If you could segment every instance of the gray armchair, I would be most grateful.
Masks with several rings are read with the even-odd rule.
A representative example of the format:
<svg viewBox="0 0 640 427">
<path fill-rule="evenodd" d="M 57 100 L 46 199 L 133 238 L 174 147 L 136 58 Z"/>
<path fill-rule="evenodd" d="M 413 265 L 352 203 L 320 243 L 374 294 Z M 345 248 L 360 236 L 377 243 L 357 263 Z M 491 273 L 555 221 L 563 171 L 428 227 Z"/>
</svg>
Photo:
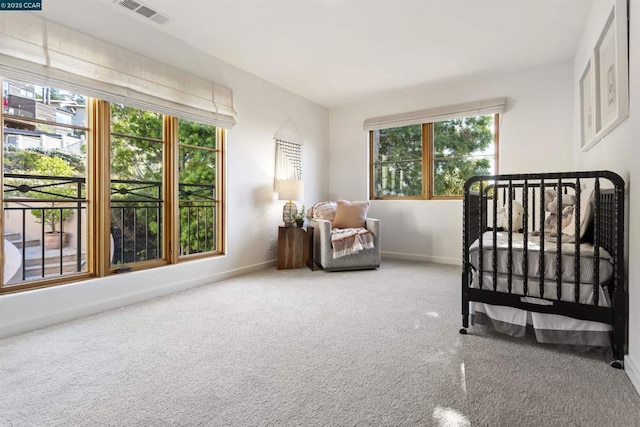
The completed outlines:
<svg viewBox="0 0 640 427">
<path fill-rule="evenodd" d="M 381 228 L 380 220 L 372 218 L 367 218 L 365 226 L 373 235 L 374 239 L 374 247 L 370 249 L 365 249 L 356 253 L 333 259 L 333 250 L 331 240 L 331 221 L 316 218 L 310 219 L 310 224 L 314 229 L 314 248 L 313 250 L 315 263 L 327 271 L 339 271 L 369 269 L 374 269 L 380 267 L 380 226 Z"/>
</svg>

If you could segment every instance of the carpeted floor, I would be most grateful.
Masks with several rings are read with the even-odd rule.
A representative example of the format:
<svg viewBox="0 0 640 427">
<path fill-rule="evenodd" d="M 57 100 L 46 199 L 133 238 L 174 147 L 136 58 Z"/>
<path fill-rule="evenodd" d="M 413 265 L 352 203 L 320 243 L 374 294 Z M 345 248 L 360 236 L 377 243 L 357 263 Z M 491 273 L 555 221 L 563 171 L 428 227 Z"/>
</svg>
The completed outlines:
<svg viewBox="0 0 640 427">
<path fill-rule="evenodd" d="M 623 371 L 609 368 L 607 350 L 535 344 L 532 339 L 513 339 L 480 327 L 470 328 L 470 335 L 460 336 L 460 267 L 386 259 L 378 271 L 330 273 L 305 269 L 279 271 L 271 269 L 10 338 L 0 341 L 0 424 L 4 426 L 251 426 L 255 425 L 344 426 L 461 426 L 465 425 L 516 426 L 640 426 L 640 399 Z"/>
</svg>

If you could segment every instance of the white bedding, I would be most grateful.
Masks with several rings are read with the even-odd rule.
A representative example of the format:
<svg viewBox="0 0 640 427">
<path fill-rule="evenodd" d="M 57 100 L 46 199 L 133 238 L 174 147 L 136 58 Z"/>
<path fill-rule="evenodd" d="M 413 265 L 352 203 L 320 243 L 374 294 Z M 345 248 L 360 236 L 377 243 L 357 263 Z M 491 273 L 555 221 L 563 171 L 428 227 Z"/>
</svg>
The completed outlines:
<svg viewBox="0 0 640 427">
<path fill-rule="evenodd" d="M 499 332 L 518 337 L 524 337 L 527 325 L 531 325 L 535 333 L 536 341 L 544 343 L 610 347 L 611 343 L 611 325 L 591 321 L 579 320 L 566 316 L 551 314 L 532 312 L 505 306 L 498 306 L 477 302 L 470 302 L 471 324 L 476 323 L 492 327 Z"/>
<path fill-rule="evenodd" d="M 575 319 L 567 316 L 534 312 L 511 307 L 494 305 L 478 302 L 470 302 L 471 324 L 476 323 L 489 326 L 502 333 L 521 338 L 525 335 L 527 325 L 532 326 L 537 341 L 544 343 L 596 346 L 608 347 L 611 343 L 611 325 L 598 322 Z M 593 304 L 593 284 L 581 284 L 580 289 L 580 302 L 584 304 Z M 543 301 L 535 297 L 539 296 L 539 281 L 529 281 L 527 301 L 535 304 Z M 562 300 L 574 302 L 574 283 L 562 282 Z M 557 299 L 556 288 L 556 282 L 545 281 L 545 299 Z M 610 307 L 610 301 L 606 287 L 599 286 L 599 306 Z M 522 295 L 523 285 L 521 278 L 512 278 L 512 293 Z M 507 292 L 507 277 L 500 274 L 497 278 L 497 291 L 502 292 Z M 493 278 L 491 273 L 484 273 L 483 289 L 493 289 Z M 475 274 L 472 281 L 472 287 L 477 288 L 479 274 Z"/>
<path fill-rule="evenodd" d="M 594 245 L 583 242 L 580 246 L 580 283 L 589 284 L 593 283 L 594 271 Z M 574 269 L 575 263 L 575 243 L 563 243 L 561 249 L 561 274 L 562 281 L 574 282 L 575 273 Z M 527 277 L 539 279 L 539 266 L 540 244 L 539 237 L 529 235 L 527 243 L 527 256 L 528 260 Z M 523 262 L 524 254 L 524 241 L 522 233 L 512 233 L 512 276 L 524 276 Z M 497 273 L 508 275 L 508 232 L 496 232 L 497 260 Z M 544 280 L 556 280 L 556 263 L 557 243 L 545 241 L 544 254 L 545 267 L 544 272 Z M 606 284 L 611 277 L 613 272 L 612 257 L 605 249 L 599 247 L 599 284 Z M 483 272 L 489 272 L 493 270 L 493 231 L 488 231 L 483 234 Z M 469 259 L 475 270 L 479 269 L 479 238 L 470 247 Z"/>
<path fill-rule="evenodd" d="M 537 341 L 548 343 L 599 346 L 610 346 L 612 326 L 598 322 L 579 320 L 566 316 L 533 312 L 525 310 L 476 302 L 470 302 L 470 311 L 472 322 L 491 326 L 498 331 L 514 336 L 523 336 L 528 325 L 533 326 Z M 593 245 L 582 243 L 580 247 L 580 295 L 579 302 L 583 304 L 593 304 L 594 290 L 593 284 L 594 252 Z M 539 257 L 540 253 L 539 238 L 531 235 L 528 241 L 528 267 L 527 292 L 528 302 L 544 303 L 540 298 Z M 574 256 L 575 244 L 562 244 L 561 269 L 561 300 L 575 302 Z M 556 263 L 557 244 L 553 242 L 545 242 L 544 299 L 557 300 Z M 522 234 L 514 233 L 512 243 L 512 294 L 524 295 L 523 268 L 522 264 L 524 243 Z M 508 293 L 508 237 L 506 232 L 498 232 L 496 241 L 497 253 L 497 291 Z M 483 235 L 483 264 L 482 289 L 493 289 L 493 232 L 489 231 Z M 600 285 L 606 284 L 613 272 L 611 257 L 604 249 L 600 248 Z M 477 240 L 470 248 L 470 261 L 473 267 L 471 287 L 479 288 L 479 244 Z M 610 300 L 606 286 L 598 286 L 598 306 L 610 307 Z"/>
<path fill-rule="evenodd" d="M 540 288 L 538 279 L 529 278 L 527 285 L 527 296 L 534 299 L 544 298 L 550 300 L 557 300 L 557 284 L 555 280 L 544 280 L 544 295 L 540 296 Z M 572 282 L 561 282 L 561 301 L 575 302 L 575 284 Z M 583 304 L 593 304 L 594 289 L 592 284 L 588 283 L 580 285 L 580 297 L 579 302 Z M 598 286 L 599 291 L 598 306 L 606 307 L 610 307 L 610 298 L 606 287 Z M 521 277 L 512 277 L 512 293 L 518 295 L 524 295 L 524 283 Z M 508 293 L 508 279 L 506 275 L 497 275 L 497 291 L 500 292 Z M 492 273 L 483 273 L 482 289 L 486 289 L 493 290 L 493 277 Z M 473 272 L 472 284 L 471 287 L 475 288 L 479 288 L 479 274 Z M 532 300 L 535 304 L 536 300 Z"/>
</svg>

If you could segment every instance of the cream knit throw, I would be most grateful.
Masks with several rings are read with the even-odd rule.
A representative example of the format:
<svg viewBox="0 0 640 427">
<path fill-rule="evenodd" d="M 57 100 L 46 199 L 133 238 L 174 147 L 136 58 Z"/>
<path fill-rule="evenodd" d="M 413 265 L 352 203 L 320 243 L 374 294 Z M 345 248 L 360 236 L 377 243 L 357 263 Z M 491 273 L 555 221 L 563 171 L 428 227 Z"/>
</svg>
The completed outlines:
<svg viewBox="0 0 640 427">
<path fill-rule="evenodd" d="M 349 228 L 341 229 L 333 228 L 331 234 L 331 240 L 333 248 L 333 259 L 356 253 L 365 249 L 370 249 L 374 247 L 374 240 L 371 232 L 364 228 Z"/>
</svg>

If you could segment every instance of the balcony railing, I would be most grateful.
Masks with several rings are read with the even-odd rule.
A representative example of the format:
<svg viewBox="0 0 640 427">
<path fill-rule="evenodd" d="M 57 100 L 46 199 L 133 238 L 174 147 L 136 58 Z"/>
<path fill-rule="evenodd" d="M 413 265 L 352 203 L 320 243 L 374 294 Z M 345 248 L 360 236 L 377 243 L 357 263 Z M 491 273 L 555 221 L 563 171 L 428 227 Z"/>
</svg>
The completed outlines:
<svg viewBox="0 0 640 427">
<path fill-rule="evenodd" d="M 111 233 L 114 240 L 114 256 L 110 263 L 115 264 L 124 264 L 162 258 L 163 254 L 162 242 L 163 218 L 162 214 L 163 208 L 162 183 L 130 180 L 111 180 Z"/>
<path fill-rule="evenodd" d="M 5 238 L 18 248 L 21 258 L 18 271 L 10 277 L 4 277 L 5 282 L 17 282 L 86 271 L 83 244 L 83 212 L 86 208 L 84 179 L 76 177 L 63 177 L 23 174 L 5 174 L 3 191 L 5 218 Z M 75 244 L 69 241 L 69 236 L 74 236 Z"/>
<path fill-rule="evenodd" d="M 5 225 L 5 237 L 19 249 L 22 258 L 20 270 L 11 278 L 5 276 L 5 282 L 18 283 L 23 281 L 64 275 L 86 271 L 86 212 L 87 206 L 85 177 L 65 177 L 6 173 L 4 177 Z M 111 202 L 112 266 L 163 258 L 163 211 L 164 205 L 162 183 L 153 181 L 111 180 Z M 180 255 L 216 251 L 216 202 L 214 185 L 179 184 L 180 241 Z M 59 245 L 46 246 L 45 242 L 49 236 L 47 225 L 56 229 L 55 239 Z"/>
<path fill-rule="evenodd" d="M 35 118 L 35 113 L 32 111 L 22 109 L 18 107 L 19 108 L 13 107 L 5 107 L 5 109 L 4 114 L 22 117 L 31 118 Z"/>
<path fill-rule="evenodd" d="M 180 226 L 180 255 L 187 255 L 197 253 L 208 252 L 217 250 L 217 238 L 215 225 L 217 221 L 216 214 L 216 210 L 215 185 L 189 184 L 179 184 L 179 204 Z"/>
</svg>

